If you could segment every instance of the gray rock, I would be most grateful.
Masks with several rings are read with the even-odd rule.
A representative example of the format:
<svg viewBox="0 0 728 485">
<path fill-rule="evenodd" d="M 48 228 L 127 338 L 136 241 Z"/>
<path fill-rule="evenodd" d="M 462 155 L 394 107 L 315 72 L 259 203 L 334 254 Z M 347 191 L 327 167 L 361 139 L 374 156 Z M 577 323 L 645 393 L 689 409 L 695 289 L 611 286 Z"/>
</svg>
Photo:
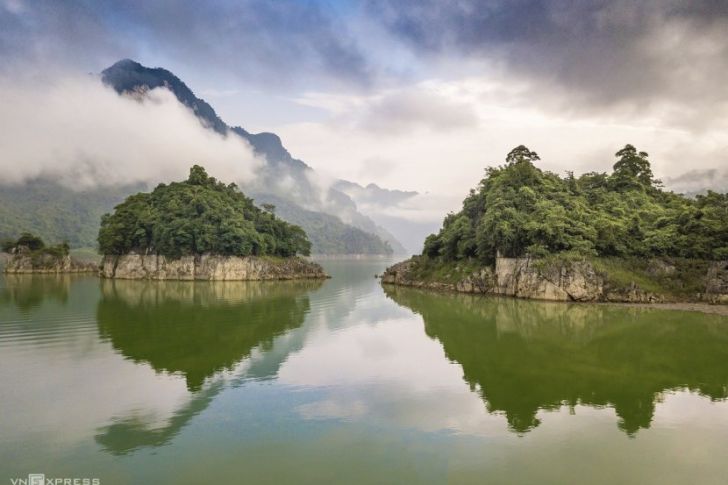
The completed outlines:
<svg viewBox="0 0 728 485">
<path fill-rule="evenodd" d="M 227 281 L 260 280 L 319 279 L 328 278 L 319 264 L 296 257 L 292 258 L 242 257 L 213 255 L 187 256 L 176 259 L 154 254 L 144 255 L 132 253 L 119 256 L 105 256 L 101 262 L 100 275 L 105 278 L 161 280 L 204 280 Z"/>
</svg>

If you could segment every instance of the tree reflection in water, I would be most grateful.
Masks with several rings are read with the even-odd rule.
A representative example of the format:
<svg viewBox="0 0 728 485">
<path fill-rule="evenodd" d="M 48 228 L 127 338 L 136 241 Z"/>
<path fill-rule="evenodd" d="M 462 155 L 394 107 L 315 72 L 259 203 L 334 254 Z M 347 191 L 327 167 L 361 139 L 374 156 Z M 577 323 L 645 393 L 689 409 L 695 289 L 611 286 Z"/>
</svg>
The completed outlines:
<svg viewBox="0 0 728 485">
<path fill-rule="evenodd" d="M 714 400 L 723 400 L 728 396 L 728 324 L 723 317 L 684 312 L 605 305 L 567 304 L 440 294 L 414 289 L 388 286 L 384 289 L 389 298 L 423 316 L 426 334 L 441 342 L 448 358 L 462 366 L 465 382 L 480 395 L 490 413 L 505 413 L 510 429 L 518 433 L 524 433 L 539 425 L 537 411 L 581 404 L 596 407 L 613 407 L 619 418 L 618 427 L 630 435 L 650 426 L 657 402 L 662 392 L 686 388 Z"/>
<path fill-rule="evenodd" d="M 320 286 L 321 282 L 154 282 L 101 280 L 101 301 L 96 309 L 100 338 L 110 341 L 113 348 L 129 360 L 150 365 L 155 371 L 183 375 L 191 395 L 190 400 L 169 419 L 163 427 L 154 427 L 142 416 L 115 417 L 111 424 L 100 429 L 95 439 L 107 450 L 116 454 L 122 454 L 144 446 L 158 446 L 167 442 L 194 416 L 206 408 L 212 400 L 226 385 L 213 377 L 220 372 L 234 369 L 256 349 L 264 353 L 269 350 L 275 338 L 301 325 L 310 307 L 308 293 Z M 282 355 L 275 365 L 258 366 L 274 374 L 286 356 Z M 258 379 L 270 375 L 256 375 Z M 239 381 L 247 376 L 236 376 Z"/>
</svg>

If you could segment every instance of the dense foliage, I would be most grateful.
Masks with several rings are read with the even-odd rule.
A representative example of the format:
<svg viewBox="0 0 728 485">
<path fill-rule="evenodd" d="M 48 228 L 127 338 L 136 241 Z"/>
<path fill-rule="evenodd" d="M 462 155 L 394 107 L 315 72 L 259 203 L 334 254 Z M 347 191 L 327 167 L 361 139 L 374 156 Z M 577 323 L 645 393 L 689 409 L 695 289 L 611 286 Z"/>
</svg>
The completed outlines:
<svg viewBox="0 0 728 485">
<path fill-rule="evenodd" d="M 431 235 L 426 239 L 423 252 L 427 257 L 448 261 L 475 259 L 490 264 L 498 254 L 510 257 L 527 255 L 542 256 L 565 252 L 586 256 L 646 257 L 661 256 L 707 259 L 728 259 L 728 195 L 711 192 L 692 199 L 662 189 L 661 183 L 653 177 L 647 153 L 638 151 L 629 144 L 615 154 L 618 159 L 611 174 L 591 172 L 576 177 L 570 171 L 565 178 L 539 169 L 533 164 L 540 157 L 522 145 L 508 153 L 505 165 L 487 169 L 485 177 L 464 201 L 461 212 L 448 214 L 439 233 Z"/>
<path fill-rule="evenodd" d="M 70 250 L 68 242 L 64 242 L 56 245 L 48 246 L 40 237 L 28 232 L 20 234 L 20 237 L 14 240 L 10 239 L 3 240 L 0 244 L 0 249 L 5 252 L 12 253 L 18 252 L 35 256 L 39 256 L 48 255 L 56 257 L 64 257 L 68 255 Z"/>
<path fill-rule="evenodd" d="M 23 184 L 0 186 L 0 239 L 15 239 L 24 231 L 35 234 L 47 241 L 68 241 L 72 248 L 95 247 L 101 215 L 110 211 L 130 194 L 143 190 L 143 185 L 110 187 L 76 190 L 47 179 L 36 179 Z"/>
<path fill-rule="evenodd" d="M 67 240 L 72 248 L 91 248 L 96 246 L 100 219 L 128 196 L 146 189 L 143 184 L 75 190 L 49 180 L 34 180 L 25 184 L 13 186 L 0 186 L 0 240 L 17 238 L 22 231 L 29 231 L 48 241 L 58 241 Z M 388 244 L 376 235 L 343 222 L 336 216 L 304 209 L 293 202 L 268 194 L 254 194 L 256 203 L 269 201 L 275 205 L 275 215 L 292 224 L 302 226 L 312 243 L 312 252 L 319 254 L 392 254 Z"/>
<path fill-rule="evenodd" d="M 233 184 L 225 184 L 208 175 L 202 167 L 196 165 L 191 168 L 189 177 L 186 181 L 159 185 L 150 193 L 140 193 L 130 196 L 111 213 L 102 217 L 98 240 L 100 251 L 104 254 L 124 254 L 132 251 L 176 257 L 206 253 L 241 256 L 258 255 L 292 256 L 296 254 L 309 254 L 311 245 L 303 229 L 278 219 L 271 213 L 260 209 Z"/>
</svg>

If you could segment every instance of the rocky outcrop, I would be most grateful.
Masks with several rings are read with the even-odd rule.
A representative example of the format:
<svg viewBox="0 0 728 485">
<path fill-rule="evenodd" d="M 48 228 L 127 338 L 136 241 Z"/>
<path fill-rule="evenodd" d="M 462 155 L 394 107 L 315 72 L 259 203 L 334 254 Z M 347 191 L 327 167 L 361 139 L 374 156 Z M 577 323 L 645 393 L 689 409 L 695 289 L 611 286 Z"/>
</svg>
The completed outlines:
<svg viewBox="0 0 728 485">
<path fill-rule="evenodd" d="M 18 252 L 9 256 L 5 262 L 3 272 L 12 274 L 33 273 L 45 273 L 49 274 L 68 273 L 94 273 L 98 271 L 98 266 L 93 263 L 83 262 L 73 259 L 70 255 L 60 256 L 56 256 L 49 254 L 34 254 Z"/>
<path fill-rule="evenodd" d="M 213 255 L 185 256 L 174 260 L 161 255 L 143 255 L 131 253 L 119 256 L 105 256 L 101 262 L 100 275 L 106 278 L 160 280 L 204 280 L 227 281 L 262 280 L 321 279 L 328 277 L 319 264 L 299 258 L 242 257 Z"/>
<path fill-rule="evenodd" d="M 728 261 L 721 261 L 712 264 L 708 271 L 705 298 L 712 303 L 719 303 L 728 304 Z"/>
<path fill-rule="evenodd" d="M 623 286 L 617 286 L 611 282 L 608 273 L 597 271 L 589 261 L 561 262 L 550 262 L 529 258 L 497 258 L 494 268 L 481 268 L 453 282 L 444 282 L 418 276 L 418 256 L 389 267 L 382 276 L 382 283 L 467 293 L 489 294 L 531 299 L 558 301 L 650 303 L 680 301 L 675 296 L 647 291 L 634 282 Z M 704 301 L 715 303 L 728 303 L 728 262 L 712 263 L 705 279 L 705 292 L 685 300 Z M 647 269 L 655 275 L 671 277 L 677 271 L 674 267 L 662 261 L 656 261 Z"/>
<path fill-rule="evenodd" d="M 552 265 L 545 267 L 539 264 L 539 261 L 529 258 L 497 258 L 495 268 L 495 278 L 494 293 L 502 295 L 524 298 L 560 301 L 597 301 L 604 292 L 604 282 L 591 265 L 585 262 Z"/>
</svg>

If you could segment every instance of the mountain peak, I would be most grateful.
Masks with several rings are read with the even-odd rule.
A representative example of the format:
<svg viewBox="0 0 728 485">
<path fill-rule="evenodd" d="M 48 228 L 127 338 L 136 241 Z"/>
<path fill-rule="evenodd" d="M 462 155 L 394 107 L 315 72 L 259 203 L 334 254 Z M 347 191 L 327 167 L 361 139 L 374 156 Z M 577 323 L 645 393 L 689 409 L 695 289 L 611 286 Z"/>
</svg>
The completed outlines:
<svg viewBox="0 0 728 485">
<path fill-rule="evenodd" d="M 133 68 L 135 69 L 144 67 L 141 64 L 134 60 L 129 58 L 125 58 L 118 61 L 104 71 L 116 69 L 121 69 L 119 68 L 126 69 Z"/>
<path fill-rule="evenodd" d="M 193 110 L 204 125 L 221 134 L 227 133 L 228 127 L 219 117 L 209 104 L 196 96 L 190 88 L 173 73 L 163 68 L 149 68 L 131 59 L 126 58 L 119 61 L 102 71 L 102 81 L 120 93 L 132 92 L 140 88 L 149 89 L 164 87 L 170 90 L 181 103 Z"/>
</svg>

